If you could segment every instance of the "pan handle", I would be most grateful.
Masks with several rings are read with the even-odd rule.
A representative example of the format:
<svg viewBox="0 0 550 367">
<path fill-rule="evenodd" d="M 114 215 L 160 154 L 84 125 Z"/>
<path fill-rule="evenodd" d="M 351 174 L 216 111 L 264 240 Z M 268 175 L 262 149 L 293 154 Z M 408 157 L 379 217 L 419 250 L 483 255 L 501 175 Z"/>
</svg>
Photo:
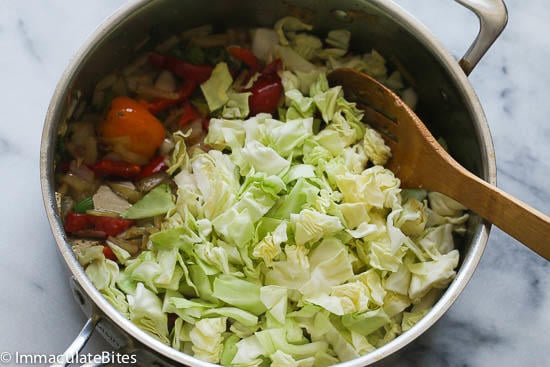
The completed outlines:
<svg viewBox="0 0 550 367">
<path fill-rule="evenodd" d="M 90 338 L 97 323 L 99 319 L 95 316 L 91 316 L 87 321 L 80 332 L 72 343 L 63 354 L 59 363 L 49 366 L 52 367 L 63 367 L 67 366 L 82 349 L 86 344 Z"/>
<path fill-rule="evenodd" d="M 502 32 L 506 25 L 508 20 L 508 14 L 506 6 L 503 0 L 454 0 L 475 13 L 479 20 L 480 24 L 478 35 L 459 63 L 465 74 L 469 75 L 473 69 Z"/>
</svg>

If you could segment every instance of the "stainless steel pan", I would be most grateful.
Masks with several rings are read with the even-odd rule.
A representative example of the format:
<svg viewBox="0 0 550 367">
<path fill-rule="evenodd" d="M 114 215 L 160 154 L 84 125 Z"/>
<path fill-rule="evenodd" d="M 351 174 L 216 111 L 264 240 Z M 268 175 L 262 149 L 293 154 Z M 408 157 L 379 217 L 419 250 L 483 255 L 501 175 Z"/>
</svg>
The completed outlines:
<svg viewBox="0 0 550 367">
<path fill-rule="evenodd" d="M 117 312 L 93 286 L 76 259 L 66 238 L 56 204 L 54 176 L 54 153 L 58 129 L 71 115 L 76 100 L 90 95 L 94 85 L 102 76 L 127 63 L 144 50 L 135 48 L 148 36 L 153 44 L 173 33 L 204 24 L 258 26 L 271 26 L 277 19 L 289 14 L 301 16 L 313 24 L 321 32 L 331 29 L 345 27 L 352 32 L 352 47 L 357 51 L 366 51 L 375 48 L 403 73 L 419 94 L 418 113 L 434 133 L 445 138 L 454 157 L 471 171 L 492 184 L 496 184 L 496 165 L 491 137 L 482 108 L 468 80 L 467 76 L 503 29 L 507 21 L 507 13 L 503 0 L 455 0 L 473 11 L 481 21 L 479 34 L 464 57 L 458 63 L 433 35 L 421 24 L 397 5 L 387 0 L 210 0 L 203 1 L 182 0 L 135 0 L 128 3 L 103 23 L 76 55 L 64 73 L 53 95 L 45 121 L 42 139 L 40 163 L 42 191 L 46 210 L 55 240 L 71 275 L 71 287 L 76 299 L 89 319 L 79 336 L 64 354 L 68 357 L 78 352 L 84 345 L 95 328 L 115 347 L 123 352 L 135 354 L 140 364 L 148 366 L 172 366 L 182 364 L 193 366 L 208 366 L 209 364 L 177 351 L 148 335 Z M 376 362 L 404 347 L 424 332 L 444 314 L 462 291 L 472 275 L 484 250 L 488 237 L 490 225 L 473 216 L 468 225 L 468 232 L 461 246 L 461 262 L 457 276 L 430 312 L 411 329 L 384 346 L 364 356 L 342 364 L 342 366 L 363 366 Z"/>
</svg>

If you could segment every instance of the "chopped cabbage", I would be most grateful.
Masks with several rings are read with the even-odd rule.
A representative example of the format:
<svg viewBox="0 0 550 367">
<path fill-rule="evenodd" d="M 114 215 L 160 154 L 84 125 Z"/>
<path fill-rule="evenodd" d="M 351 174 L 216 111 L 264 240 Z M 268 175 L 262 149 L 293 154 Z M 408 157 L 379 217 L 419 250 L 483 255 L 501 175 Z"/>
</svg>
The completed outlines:
<svg viewBox="0 0 550 367">
<path fill-rule="evenodd" d="M 129 208 L 122 214 L 122 217 L 130 219 L 139 219 L 151 217 L 168 213 L 170 211 L 175 208 L 170 189 L 165 183 L 154 188 L 141 199 Z"/>
<path fill-rule="evenodd" d="M 210 111 L 214 111 L 224 106 L 229 100 L 228 90 L 233 82 L 233 79 L 225 62 L 217 64 L 208 80 L 201 84 L 201 88 L 209 107 Z"/>
<path fill-rule="evenodd" d="M 192 348 L 195 356 L 200 359 L 213 363 L 219 363 L 223 346 L 223 338 L 222 334 L 226 329 L 226 317 L 219 317 L 217 318 L 205 318 L 197 321 L 189 334 L 190 339 L 193 345 Z"/>
<path fill-rule="evenodd" d="M 284 17 L 271 29 L 262 28 L 252 31 L 252 51 L 265 64 L 279 57 L 285 66 L 279 72 L 284 90 L 277 113 L 250 115 L 249 88 L 260 73 L 254 70 L 246 81 L 234 81 L 227 63 L 217 63 L 210 78 L 200 86 L 211 113 L 204 147 L 188 151 L 182 132 L 173 134 L 175 146 L 167 162 L 177 188 L 175 192 L 165 185 L 158 186 L 124 212 L 125 218 L 140 219 L 164 215 L 160 228 L 148 234 L 140 255 L 134 256 L 111 240 L 107 242 L 119 263 L 106 259 L 101 246 L 87 245 L 74 246 L 77 257 L 94 285 L 124 315 L 163 342 L 207 362 L 239 366 L 307 366 L 330 365 L 356 358 L 388 342 L 422 318 L 456 274 L 460 254 L 454 245 L 454 235 L 463 233 L 468 216 L 463 206 L 441 194 L 417 190 L 401 190 L 399 179 L 384 166 L 392 154 L 377 131 L 369 127 L 362 111 L 345 97 L 341 86 L 330 86 L 325 73 L 334 68 L 348 66 L 368 73 L 415 102 L 398 71 L 389 75 L 385 59 L 374 50 L 363 55 L 349 55 L 350 31 L 342 29 L 330 31 L 325 39 L 311 33 L 312 26 L 294 17 Z"/>
<path fill-rule="evenodd" d="M 224 105 L 222 115 L 224 118 L 233 119 L 246 118 L 249 114 L 249 106 L 248 102 L 251 92 L 237 93 L 230 91 L 227 93 L 228 97 L 227 101 Z"/>
<path fill-rule="evenodd" d="M 277 21 L 274 26 L 275 30 L 279 36 L 279 42 L 283 45 L 289 45 L 288 36 L 295 36 L 294 32 L 304 30 L 309 31 L 313 29 L 312 26 L 303 22 L 299 19 L 291 16 L 287 16 Z"/>
<path fill-rule="evenodd" d="M 157 337 L 157 338 L 168 345 L 169 342 L 167 314 L 162 311 L 162 303 L 159 297 L 152 291 L 145 287 L 141 282 L 137 284 L 135 294 L 127 296 L 129 307 L 129 317 L 131 321 L 150 334 Z"/>
</svg>

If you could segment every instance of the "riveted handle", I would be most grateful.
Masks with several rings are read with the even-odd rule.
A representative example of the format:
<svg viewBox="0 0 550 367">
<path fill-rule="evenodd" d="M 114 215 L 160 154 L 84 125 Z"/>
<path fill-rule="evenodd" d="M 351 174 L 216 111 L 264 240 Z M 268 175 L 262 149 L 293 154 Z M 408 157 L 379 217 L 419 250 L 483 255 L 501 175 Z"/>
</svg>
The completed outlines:
<svg viewBox="0 0 550 367">
<path fill-rule="evenodd" d="M 503 0 L 454 0 L 474 12 L 478 18 L 480 23 L 480 28 L 476 38 L 459 63 L 466 75 L 469 75 L 473 69 L 502 32 L 506 25 L 508 20 L 508 14 L 506 6 Z"/>
</svg>

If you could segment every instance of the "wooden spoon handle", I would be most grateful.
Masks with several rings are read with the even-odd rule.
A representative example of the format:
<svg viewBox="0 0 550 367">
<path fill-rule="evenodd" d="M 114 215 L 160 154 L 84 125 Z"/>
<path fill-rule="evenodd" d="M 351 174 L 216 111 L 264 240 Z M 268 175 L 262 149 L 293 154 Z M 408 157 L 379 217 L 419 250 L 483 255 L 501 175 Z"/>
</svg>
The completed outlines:
<svg viewBox="0 0 550 367">
<path fill-rule="evenodd" d="M 463 186 L 460 190 L 454 190 L 454 198 L 470 209 L 522 243 L 546 259 L 550 261 L 550 217 L 522 202 L 496 187 L 491 185 L 461 167 L 459 174 L 463 176 L 461 182 Z"/>
</svg>

